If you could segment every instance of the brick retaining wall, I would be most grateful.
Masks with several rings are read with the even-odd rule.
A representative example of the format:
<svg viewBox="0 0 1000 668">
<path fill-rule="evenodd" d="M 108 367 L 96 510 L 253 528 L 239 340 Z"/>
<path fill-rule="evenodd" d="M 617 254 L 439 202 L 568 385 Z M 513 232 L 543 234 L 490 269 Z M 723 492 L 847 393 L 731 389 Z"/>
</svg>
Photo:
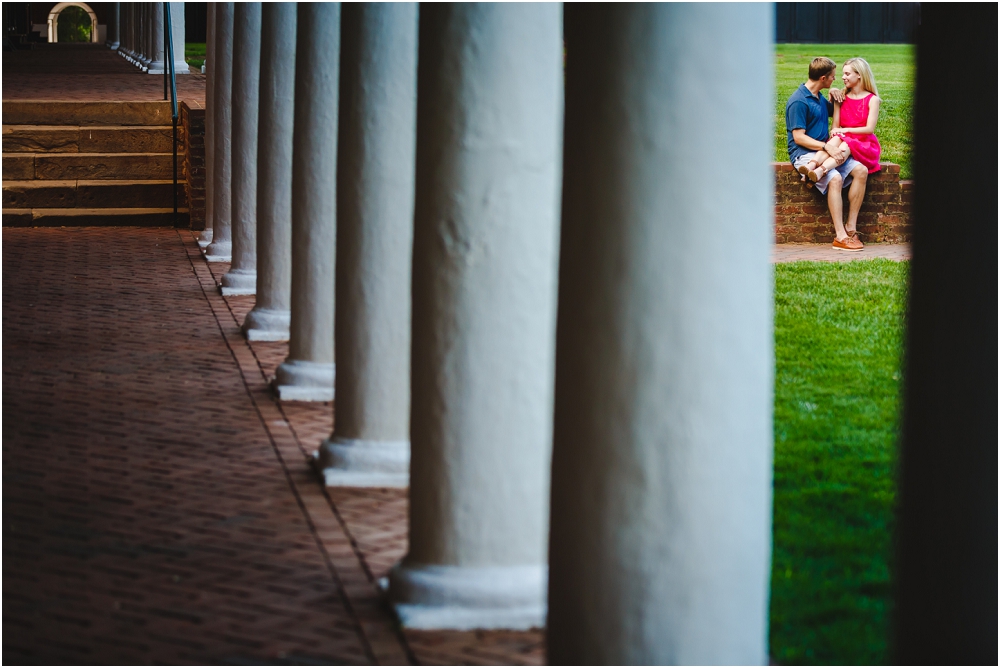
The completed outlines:
<svg viewBox="0 0 1000 668">
<path fill-rule="evenodd" d="M 787 163 L 775 163 L 775 243 L 828 243 L 833 239 L 834 231 L 825 196 L 801 183 L 799 174 Z M 869 176 L 866 191 L 858 221 L 858 229 L 864 242 L 896 242 L 909 241 L 911 232 L 911 208 L 913 193 L 913 181 L 899 179 L 899 165 L 883 162 L 881 170 Z M 848 210 L 847 189 L 844 193 L 845 220 Z"/>
<path fill-rule="evenodd" d="M 788 163 L 774 163 L 775 177 L 775 243 L 828 243 L 833 237 L 833 226 L 825 196 L 801 183 L 799 176 Z M 911 207 L 913 195 L 913 180 L 899 180 L 899 165 L 883 162 L 883 169 L 869 177 L 858 225 L 863 241 L 874 242 L 896 242 L 909 241 L 911 232 Z M 202 230 L 205 225 L 205 109 L 190 108 L 186 102 L 180 104 L 181 121 L 180 142 L 184 149 L 183 172 L 186 183 L 186 199 L 190 213 L 191 229 Z M 846 190 L 844 196 L 845 218 L 848 207 Z"/>
<path fill-rule="evenodd" d="M 192 230 L 201 230 L 205 229 L 206 210 L 205 199 L 206 195 L 205 188 L 206 169 L 205 160 L 205 110 L 201 108 L 193 108 L 183 101 L 180 106 L 180 141 L 184 149 L 183 170 L 185 182 L 186 198 L 190 216 L 190 225 Z"/>
</svg>

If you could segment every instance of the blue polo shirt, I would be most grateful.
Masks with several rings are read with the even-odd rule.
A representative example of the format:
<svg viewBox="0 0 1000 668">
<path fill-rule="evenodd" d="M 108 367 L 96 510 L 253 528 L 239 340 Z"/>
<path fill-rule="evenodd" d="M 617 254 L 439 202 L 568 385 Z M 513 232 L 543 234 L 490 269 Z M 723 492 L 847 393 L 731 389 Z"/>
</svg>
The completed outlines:
<svg viewBox="0 0 1000 668">
<path fill-rule="evenodd" d="M 788 152 L 790 160 L 793 164 L 798 157 L 811 151 L 794 143 L 792 131 L 799 128 L 805 129 L 807 136 L 820 141 L 826 141 L 829 136 L 828 118 L 833 114 L 833 104 L 820 93 L 815 97 L 803 82 L 789 98 L 786 104 L 785 114 Z"/>
</svg>

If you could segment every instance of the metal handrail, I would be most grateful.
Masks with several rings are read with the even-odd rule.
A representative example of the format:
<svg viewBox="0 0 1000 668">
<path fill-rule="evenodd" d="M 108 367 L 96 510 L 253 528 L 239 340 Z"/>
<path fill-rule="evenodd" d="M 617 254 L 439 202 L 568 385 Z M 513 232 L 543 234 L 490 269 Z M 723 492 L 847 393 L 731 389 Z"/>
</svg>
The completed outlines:
<svg viewBox="0 0 1000 668">
<path fill-rule="evenodd" d="M 172 27 L 169 1 L 164 3 L 164 43 L 166 48 L 164 74 L 164 99 L 167 100 L 167 78 L 169 72 L 170 96 L 172 107 L 173 145 L 173 191 L 174 227 L 178 228 L 178 189 L 177 162 L 178 138 L 178 108 L 176 86 L 176 76 L 174 64 L 174 46 L 172 36 Z"/>
</svg>

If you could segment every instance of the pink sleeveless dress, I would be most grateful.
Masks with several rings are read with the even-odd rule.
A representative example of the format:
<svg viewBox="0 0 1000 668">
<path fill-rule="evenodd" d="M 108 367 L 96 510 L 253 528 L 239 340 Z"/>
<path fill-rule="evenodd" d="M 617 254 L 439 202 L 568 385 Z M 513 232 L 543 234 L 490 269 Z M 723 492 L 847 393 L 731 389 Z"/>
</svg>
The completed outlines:
<svg viewBox="0 0 1000 668">
<path fill-rule="evenodd" d="M 871 174 L 880 170 L 880 160 L 881 149 L 878 139 L 875 134 L 863 134 L 845 133 L 840 135 L 850 148 L 852 157 L 866 166 Z M 845 128 L 862 127 L 867 124 L 869 112 L 869 105 L 873 95 L 869 95 L 859 100 L 846 97 L 841 105 L 840 114 L 840 125 Z"/>
</svg>

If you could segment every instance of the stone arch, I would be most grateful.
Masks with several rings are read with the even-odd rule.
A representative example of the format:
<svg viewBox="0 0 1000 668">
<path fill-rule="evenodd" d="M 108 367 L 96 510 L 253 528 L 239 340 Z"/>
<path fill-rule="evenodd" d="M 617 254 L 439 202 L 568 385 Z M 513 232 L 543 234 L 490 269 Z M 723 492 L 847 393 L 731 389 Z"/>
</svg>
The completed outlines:
<svg viewBox="0 0 1000 668">
<path fill-rule="evenodd" d="M 92 29 L 91 38 L 91 42 L 98 42 L 99 38 L 98 31 L 98 21 L 97 16 L 91 7 L 82 2 L 60 2 L 53 7 L 48 16 L 48 42 L 53 43 L 58 41 L 57 23 L 59 14 L 66 8 L 70 6 L 75 6 L 79 7 L 88 13 L 91 19 L 91 25 Z"/>
</svg>

